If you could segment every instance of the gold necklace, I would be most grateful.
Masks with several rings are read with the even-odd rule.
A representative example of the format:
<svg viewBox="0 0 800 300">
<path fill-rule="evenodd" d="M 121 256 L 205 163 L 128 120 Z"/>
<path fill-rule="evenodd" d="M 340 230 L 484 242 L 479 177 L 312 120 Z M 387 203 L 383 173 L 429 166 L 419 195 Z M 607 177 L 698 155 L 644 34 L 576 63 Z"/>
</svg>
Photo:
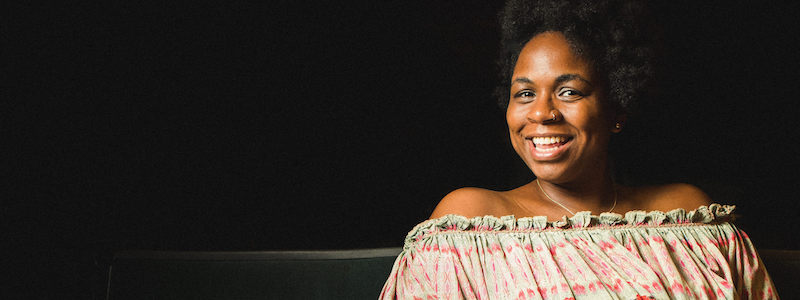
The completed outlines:
<svg viewBox="0 0 800 300">
<path fill-rule="evenodd" d="M 574 215 L 576 214 L 559 202 L 553 199 L 545 192 L 541 186 L 540 182 L 536 179 L 537 184 L 540 190 L 549 200 L 558 205 L 570 213 L 570 215 Z M 614 202 L 612 206 L 607 212 L 612 212 L 615 207 L 617 203 L 617 191 L 615 187 L 614 190 Z"/>
</svg>

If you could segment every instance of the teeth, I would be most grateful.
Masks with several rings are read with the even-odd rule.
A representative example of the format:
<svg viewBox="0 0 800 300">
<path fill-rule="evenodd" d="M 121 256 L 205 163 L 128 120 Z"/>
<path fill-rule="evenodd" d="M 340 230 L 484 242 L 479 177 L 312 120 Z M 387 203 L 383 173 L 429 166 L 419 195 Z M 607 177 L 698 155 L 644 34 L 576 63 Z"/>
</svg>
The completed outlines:
<svg viewBox="0 0 800 300">
<path fill-rule="evenodd" d="M 567 138 L 565 137 L 560 136 L 557 136 L 553 137 L 533 137 L 532 140 L 534 144 L 539 145 L 548 145 L 552 144 L 561 143 L 567 140 Z"/>
</svg>

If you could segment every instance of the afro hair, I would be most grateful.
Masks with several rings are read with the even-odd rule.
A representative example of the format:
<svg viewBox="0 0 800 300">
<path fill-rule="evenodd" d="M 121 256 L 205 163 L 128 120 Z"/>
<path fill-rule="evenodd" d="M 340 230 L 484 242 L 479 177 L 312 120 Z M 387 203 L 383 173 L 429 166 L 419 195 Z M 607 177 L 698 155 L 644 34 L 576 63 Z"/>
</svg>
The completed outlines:
<svg viewBox="0 0 800 300">
<path fill-rule="evenodd" d="M 634 111 L 638 101 L 643 98 L 651 91 L 654 72 L 653 60 L 658 42 L 656 28 L 651 20 L 647 6 L 641 1 L 601 0 L 509 0 L 500 13 L 501 39 L 501 55 L 498 61 L 500 69 L 500 84 L 495 93 L 502 108 L 507 108 L 509 99 L 509 89 L 512 73 L 520 52 L 526 43 L 534 36 L 540 33 L 550 31 L 561 32 L 567 39 L 574 53 L 586 59 L 602 77 L 607 87 L 609 103 L 621 112 L 630 114 Z"/>
</svg>

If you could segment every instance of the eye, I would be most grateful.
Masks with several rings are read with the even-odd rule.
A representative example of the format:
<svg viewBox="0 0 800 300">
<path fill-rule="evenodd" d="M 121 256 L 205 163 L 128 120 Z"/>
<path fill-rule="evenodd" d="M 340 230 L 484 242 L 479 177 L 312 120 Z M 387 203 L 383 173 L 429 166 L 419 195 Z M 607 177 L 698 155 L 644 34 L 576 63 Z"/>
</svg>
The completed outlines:
<svg viewBox="0 0 800 300">
<path fill-rule="evenodd" d="M 580 99 L 585 96 L 583 93 L 575 89 L 569 88 L 563 88 L 559 91 L 558 95 L 559 99 L 566 101 L 571 101 Z"/>
<path fill-rule="evenodd" d="M 534 97 L 535 99 L 536 94 L 533 91 L 529 90 L 524 90 L 517 92 L 514 96 L 514 98 L 519 99 L 523 101 L 532 101 Z"/>
</svg>

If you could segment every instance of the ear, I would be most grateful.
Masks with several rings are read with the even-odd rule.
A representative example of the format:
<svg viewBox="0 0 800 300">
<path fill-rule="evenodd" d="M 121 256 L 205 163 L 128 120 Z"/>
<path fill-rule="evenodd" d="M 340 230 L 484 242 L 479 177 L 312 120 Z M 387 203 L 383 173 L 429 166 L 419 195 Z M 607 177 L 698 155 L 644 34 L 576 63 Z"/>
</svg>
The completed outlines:
<svg viewBox="0 0 800 300">
<path fill-rule="evenodd" d="M 611 130 L 612 133 L 617 133 L 621 132 L 625 124 L 625 122 L 627 118 L 627 114 L 623 113 L 617 113 L 613 119 L 613 122 Z"/>
</svg>

